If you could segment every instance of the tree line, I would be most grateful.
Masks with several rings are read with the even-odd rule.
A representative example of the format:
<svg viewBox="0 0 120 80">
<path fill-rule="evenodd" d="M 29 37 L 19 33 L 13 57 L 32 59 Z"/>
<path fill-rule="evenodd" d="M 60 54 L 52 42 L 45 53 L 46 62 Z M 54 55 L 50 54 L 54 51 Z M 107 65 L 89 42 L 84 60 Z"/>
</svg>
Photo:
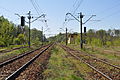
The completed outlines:
<svg viewBox="0 0 120 80">
<path fill-rule="evenodd" d="M 120 46 L 120 30 L 119 29 L 115 29 L 103 30 L 104 29 L 99 30 L 89 29 L 86 33 L 85 35 L 83 32 L 83 38 L 84 42 L 83 40 L 84 44 L 86 44 L 92 46 L 107 47 L 116 46 Z M 49 38 L 50 41 L 54 41 L 57 40 L 55 41 L 60 42 L 65 43 L 66 39 L 65 33 L 60 33 L 57 35 Z M 76 32 L 74 33 L 79 35 L 75 38 L 75 44 L 79 45 L 80 43 L 80 34 Z M 68 33 L 68 37 L 70 34 L 72 33 Z"/>
<path fill-rule="evenodd" d="M 120 46 L 120 30 L 119 29 L 115 29 L 111 30 L 113 29 L 106 30 L 102 30 L 104 29 L 98 30 L 91 29 L 89 30 L 88 31 L 86 35 L 86 38 L 87 44 L 95 46 L 107 46 L 105 47 L 114 46 Z"/>
<path fill-rule="evenodd" d="M 26 26 L 23 27 L 19 25 L 15 25 L 15 24 L 9 21 L 7 20 L 9 19 L 6 19 L 2 16 L 0 16 L 0 46 L 3 47 L 11 45 L 19 45 L 28 44 L 28 40 L 29 28 L 30 27 Z M 39 42 L 39 44 L 42 40 L 42 31 L 38 30 L 35 28 L 33 29 L 31 29 L 31 41 L 32 43 Z"/>
</svg>

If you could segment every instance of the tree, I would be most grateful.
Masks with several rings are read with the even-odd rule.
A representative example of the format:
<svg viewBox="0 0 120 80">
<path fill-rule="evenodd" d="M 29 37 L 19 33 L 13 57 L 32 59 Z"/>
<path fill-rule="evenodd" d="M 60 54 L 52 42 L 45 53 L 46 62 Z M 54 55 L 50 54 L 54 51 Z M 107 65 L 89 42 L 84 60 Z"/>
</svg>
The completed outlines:
<svg viewBox="0 0 120 80">
<path fill-rule="evenodd" d="M 7 46 L 11 44 L 12 44 L 13 38 L 12 31 L 13 33 L 13 27 L 15 27 L 11 24 L 13 23 L 11 23 L 6 19 L 2 16 L 0 18 L 0 36 L 2 39 L 0 41 L 4 43 L 5 46 Z"/>
<path fill-rule="evenodd" d="M 36 40 L 42 41 L 42 31 L 38 30 L 35 28 L 31 30 L 31 39 L 35 41 Z"/>
<path fill-rule="evenodd" d="M 102 41 L 102 44 L 103 46 L 106 45 L 107 38 L 107 34 L 105 30 L 101 29 L 101 30 L 96 31 L 97 37 L 98 38 Z"/>
<path fill-rule="evenodd" d="M 24 34 L 19 34 L 18 37 L 19 41 L 20 39 L 20 44 L 26 43 L 25 42 L 24 36 L 25 38 Z"/>
<path fill-rule="evenodd" d="M 23 43 L 28 42 L 29 27 L 27 26 L 21 27 L 23 26 L 17 25 L 16 25 L 6 19 L 2 16 L 0 18 L 0 46 L 8 46 L 12 44 L 25 44 Z M 41 31 L 34 28 L 35 29 L 31 29 L 31 39 L 33 42 L 37 40 L 38 41 L 42 41 L 42 32 Z"/>
<path fill-rule="evenodd" d="M 120 30 L 115 29 L 114 31 L 115 35 L 116 36 L 120 36 Z"/>
<path fill-rule="evenodd" d="M 25 39 L 24 36 L 25 38 L 24 34 L 19 34 L 17 38 L 14 39 L 14 44 L 19 44 L 17 45 L 24 44 L 25 43 Z"/>
<path fill-rule="evenodd" d="M 88 29 L 87 36 L 87 41 L 90 45 L 91 44 L 93 36 L 94 38 L 95 36 L 95 30 L 94 29 L 90 29 L 89 31 Z"/>
</svg>

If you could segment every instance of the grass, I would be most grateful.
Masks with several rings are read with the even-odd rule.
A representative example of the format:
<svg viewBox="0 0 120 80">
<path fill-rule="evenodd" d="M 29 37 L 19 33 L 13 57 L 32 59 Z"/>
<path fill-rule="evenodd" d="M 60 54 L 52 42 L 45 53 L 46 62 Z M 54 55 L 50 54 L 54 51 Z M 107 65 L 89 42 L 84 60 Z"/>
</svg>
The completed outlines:
<svg viewBox="0 0 120 80">
<path fill-rule="evenodd" d="M 3 50 L 9 50 L 15 48 L 25 46 L 29 46 L 27 45 L 11 45 L 8 47 L 0 47 L 0 51 Z"/>
<path fill-rule="evenodd" d="M 113 64 L 119 65 L 120 63 L 120 54 L 118 53 L 114 53 L 117 52 L 120 48 L 120 47 L 114 48 L 107 48 L 97 47 L 93 47 L 89 46 L 89 49 L 87 45 L 86 44 L 85 49 L 81 50 L 79 45 L 71 44 L 68 45 L 68 46 L 77 50 L 80 50 L 89 54 L 91 54 L 97 56 L 97 57 L 102 59 L 106 59 L 112 63 Z M 118 50 L 118 48 L 119 48 L 119 49 Z"/>
<path fill-rule="evenodd" d="M 84 80 L 84 77 L 87 77 L 87 74 L 85 74 L 89 72 L 89 68 L 84 64 L 70 56 L 61 48 L 59 46 L 55 46 L 51 52 L 52 53 L 48 64 L 47 67 L 47 68 L 43 73 L 44 79 L 42 80 Z"/>
<path fill-rule="evenodd" d="M 14 50 L 10 52 L 2 54 L 1 52 L 0 56 L 0 62 L 4 61 L 5 60 L 18 55 L 24 53 L 28 51 L 30 51 L 37 48 L 36 47 L 36 46 L 31 47 L 33 48 L 30 48 L 26 47 L 28 48 L 23 48 L 16 50 Z"/>
</svg>

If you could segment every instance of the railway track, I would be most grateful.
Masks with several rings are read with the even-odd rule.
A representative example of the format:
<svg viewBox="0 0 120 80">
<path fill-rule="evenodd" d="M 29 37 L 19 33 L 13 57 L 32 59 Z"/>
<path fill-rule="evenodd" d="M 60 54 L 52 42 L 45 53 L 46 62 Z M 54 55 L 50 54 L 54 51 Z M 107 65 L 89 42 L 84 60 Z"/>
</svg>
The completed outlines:
<svg viewBox="0 0 120 80">
<path fill-rule="evenodd" d="M 96 79 L 99 80 L 120 80 L 120 67 L 117 66 L 109 63 L 103 60 L 97 58 L 92 55 L 90 55 L 86 53 L 81 52 L 77 50 L 75 50 L 63 45 L 61 45 L 62 48 L 69 53 L 71 53 L 69 54 L 78 60 L 80 60 L 91 68 L 93 71 L 92 75 L 95 79 L 96 80 Z"/>
<path fill-rule="evenodd" d="M 0 80 L 13 80 L 17 77 L 18 77 L 19 74 L 23 71 L 35 60 L 44 52 L 52 45 L 48 45 L 46 46 L 45 46 L 30 52 L 16 57 L 13 59 L 11 59 L 2 63 L 0 63 Z"/>
<path fill-rule="evenodd" d="M 27 48 L 29 46 L 23 46 L 21 47 L 17 47 L 10 50 L 0 50 L 0 53 L 4 53 L 11 52 L 11 51 L 23 48 Z"/>
<path fill-rule="evenodd" d="M 23 46 L 21 47 L 17 47 L 10 50 L 1 50 L 0 52 L 0 56 L 5 56 L 3 55 L 13 51 L 18 50 L 29 47 L 27 46 Z M 1 62 L 0 60 L 0 63 L 4 61 L 3 59 Z M 17 54 L 16 56 L 18 56 Z M 14 57 L 15 57 L 15 56 L 14 55 Z M 6 60 L 7 60 L 7 59 L 6 58 Z"/>
</svg>

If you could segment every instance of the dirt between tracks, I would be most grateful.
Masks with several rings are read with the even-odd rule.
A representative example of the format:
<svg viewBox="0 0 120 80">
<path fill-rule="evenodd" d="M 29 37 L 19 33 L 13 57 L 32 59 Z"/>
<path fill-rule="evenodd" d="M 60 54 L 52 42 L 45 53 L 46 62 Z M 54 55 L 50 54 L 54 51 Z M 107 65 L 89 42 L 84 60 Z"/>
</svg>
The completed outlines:
<svg viewBox="0 0 120 80">
<path fill-rule="evenodd" d="M 15 79 L 18 80 L 43 80 L 42 72 L 46 69 L 48 62 L 49 59 L 51 54 L 50 52 L 51 48 L 48 49 L 50 50 L 48 50 L 41 55 L 40 54 L 39 58 L 37 58 L 32 64 L 31 63 L 27 69 L 26 67 L 26 70 L 22 72 L 18 78 Z"/>
</svg>

